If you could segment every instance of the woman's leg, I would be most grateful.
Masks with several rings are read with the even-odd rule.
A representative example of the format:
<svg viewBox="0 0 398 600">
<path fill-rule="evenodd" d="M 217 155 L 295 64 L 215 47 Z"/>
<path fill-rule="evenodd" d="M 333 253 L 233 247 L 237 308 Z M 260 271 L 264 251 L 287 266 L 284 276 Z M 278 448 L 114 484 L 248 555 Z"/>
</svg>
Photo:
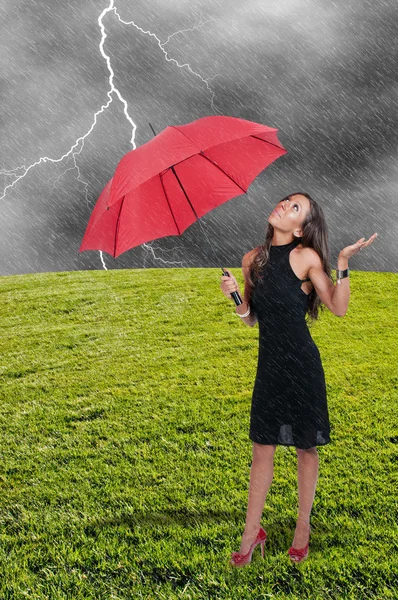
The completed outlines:
<svg viewBox="0 0 398 600">
<path fill-rule="evenodd" d="M 250 476 L 250 480 L 246 518 L 246 523 L 239 552 L 245 554 L 249 551 L 250 547 L 257 535 L 260 525 L 261 518 L 267 494 L 272 482 L 274 467 L 274 456 L 277 445 L 264 445 L 253 442 L 252 457 L 252 462 Z"/>
<path fill-rule="evenodd" d="M 294 539 L 292 545 L 296 548 L 302 548 L 307 544 L 309 537 L 309 532 L 310 516 L 314 500 L 318 476 L 319 464 L 319 459 L 316 446 L 305 450 L 296 448 L 297 455 L 298 477 L 298 498 L 299 508 Z"/>
</svg>

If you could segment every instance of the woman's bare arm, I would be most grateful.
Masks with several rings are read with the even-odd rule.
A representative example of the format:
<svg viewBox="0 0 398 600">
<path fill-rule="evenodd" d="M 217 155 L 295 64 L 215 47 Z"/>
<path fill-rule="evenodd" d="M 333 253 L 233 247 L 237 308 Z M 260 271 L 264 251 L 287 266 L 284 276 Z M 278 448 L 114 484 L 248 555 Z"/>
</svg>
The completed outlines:
<svg viewBox="0 0 398 600">
<path fill-rule="evenodd" d="M 247 306 L 249 303 L 252 291 L 252 287 L 250 285 L 248 281 L 248 276 L 251 264 L 257 252 L 257 247 L 244 255 L 242 261 L 242 271 L 245 283 L 244 291 L 245 309 L 245 313 L 247 310 Z M 250 313 L 247 317 L 242 317 L 242 321 L 244 321 L 248 326 L 252 327 L 258 322 L 257 317 L 254 313 Z"/>
</svg>

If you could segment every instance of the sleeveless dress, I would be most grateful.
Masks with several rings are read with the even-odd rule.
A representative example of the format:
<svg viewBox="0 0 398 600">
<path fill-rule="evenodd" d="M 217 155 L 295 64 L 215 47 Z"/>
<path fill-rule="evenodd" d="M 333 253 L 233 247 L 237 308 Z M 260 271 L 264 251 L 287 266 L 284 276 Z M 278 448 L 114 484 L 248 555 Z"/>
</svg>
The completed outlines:
<svg viewBox="0 0 398 600">
<path fill-rule="evenodd" d="M 260 444 L 275 444 L 306 449 L 311 447 L 330 443 L 330 428 L 324 372 L 319 351 L 311 336 L 305 317 L 308 306 L 308 295 L 301 289 L 302 281 L 295 274 L 290 264 L 289 257 L 290 253 L 301 240 L 295 239 L 290 244 L 271 246 L 269 262 L 259 271 L 263 281 L 257 280 L 250 297 L 250 308 L 257 316 L 259 328 L 259 351 L 256 377 L 253 390 L 250 420 L 250 439 Z"/>
</svg>

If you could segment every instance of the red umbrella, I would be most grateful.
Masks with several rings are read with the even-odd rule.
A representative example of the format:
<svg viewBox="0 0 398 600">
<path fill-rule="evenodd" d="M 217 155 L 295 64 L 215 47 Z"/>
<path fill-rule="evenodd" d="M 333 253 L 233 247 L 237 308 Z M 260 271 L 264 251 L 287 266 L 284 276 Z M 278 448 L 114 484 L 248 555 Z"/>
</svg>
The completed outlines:
<svg viewBox="0 0 398 600">
<path fill-rule="evenodd" d="M 278 129 L 230 116 L 208 116 L 182 126 L 169 126 L 144 145 L 127 153 L 120 161 L 113 177 L 104 188 L 93 210 L 79 251 L 102 250 L 116 258 L 128 250 L 149 241 L 169 236 L 181 235 L 194 222 L 208 212 L 227 201 L 246 192 L 252 182 L 263 169 L 288 151 L 280 144 L 276 133 Z"/>
</svg>

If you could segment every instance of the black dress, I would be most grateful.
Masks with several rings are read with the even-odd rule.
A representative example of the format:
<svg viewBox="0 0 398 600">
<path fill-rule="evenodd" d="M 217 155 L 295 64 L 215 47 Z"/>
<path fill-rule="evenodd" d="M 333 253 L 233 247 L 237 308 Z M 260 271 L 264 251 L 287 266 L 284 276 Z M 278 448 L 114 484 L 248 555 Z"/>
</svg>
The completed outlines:
<svg viewBox="0 0 398 600">
<path fill-rule="evenodd" d="M 276 444 L 304 449 L 330 443 L 330 429 L 324 372 L 319 351 L 311 336 L 305 317 L 308 306 L 308 295 L 301 289 L 302 281 L 295 274 L 290 264 L 289 254 L 301 240 L 293 240 L 290 244 L 271 246 L 269 262 L 260 271 L 263 281 L 257 280 L 251 294 L 250 303 L 251 310 L 257 315 L 259 330 L 259 348 L 257 372 L 252 397 L 249 438 L 254 442 L 262 444 Z"/>
</svg>

